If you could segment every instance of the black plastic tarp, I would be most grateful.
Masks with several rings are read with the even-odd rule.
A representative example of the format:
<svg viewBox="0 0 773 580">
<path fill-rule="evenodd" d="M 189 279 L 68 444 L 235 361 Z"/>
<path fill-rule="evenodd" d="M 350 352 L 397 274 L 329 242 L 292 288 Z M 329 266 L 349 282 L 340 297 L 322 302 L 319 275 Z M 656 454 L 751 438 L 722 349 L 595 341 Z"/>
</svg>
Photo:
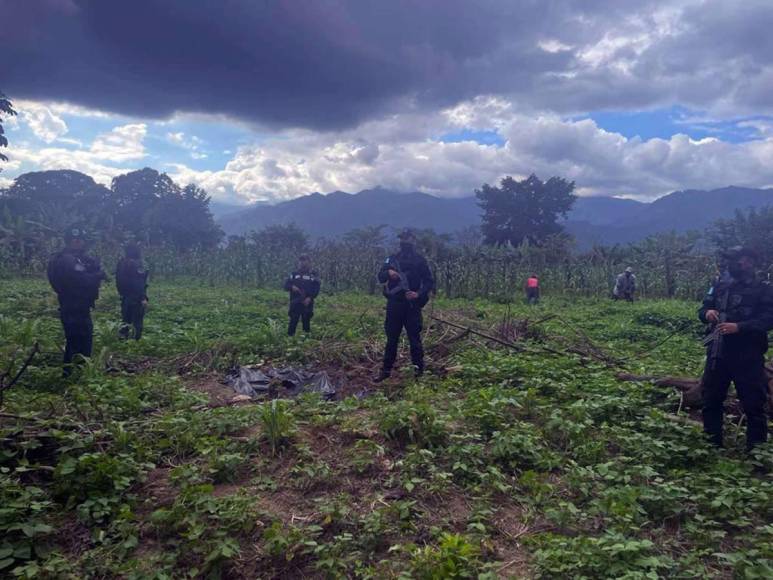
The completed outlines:
<svg viewBox="0 0 773 580">
<path fill-rule="evenodd" d="M 250 367 L 238 367 L 226 378 L 226 383 L 238 393 L 253 397 L 268 397 L 291 398 L 307 392 L 318 393 L 327 399 L 332 399 L 336 394 L 336 388 L 328 375 L 325 371 L 316 372 L 289 367 L 280 368 L 266 367 L 262 368 Z"/>
</svg>

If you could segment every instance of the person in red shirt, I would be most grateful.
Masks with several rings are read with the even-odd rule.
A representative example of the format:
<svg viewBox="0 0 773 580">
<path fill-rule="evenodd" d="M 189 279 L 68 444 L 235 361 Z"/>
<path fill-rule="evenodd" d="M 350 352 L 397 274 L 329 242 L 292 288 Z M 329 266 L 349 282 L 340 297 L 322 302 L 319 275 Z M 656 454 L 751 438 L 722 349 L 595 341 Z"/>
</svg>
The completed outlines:
<svg viewBox="0 0 773 580">
<path fill-rule="evenodd" d="M 539 300 L 539 296 L 540 292 L 539 287 L 539 282 L 538 278 L 536 274 L 532 274 L 527 280 L 525 286 L 526 299 L 529 304 L 537 304 Z"/>
</svg>

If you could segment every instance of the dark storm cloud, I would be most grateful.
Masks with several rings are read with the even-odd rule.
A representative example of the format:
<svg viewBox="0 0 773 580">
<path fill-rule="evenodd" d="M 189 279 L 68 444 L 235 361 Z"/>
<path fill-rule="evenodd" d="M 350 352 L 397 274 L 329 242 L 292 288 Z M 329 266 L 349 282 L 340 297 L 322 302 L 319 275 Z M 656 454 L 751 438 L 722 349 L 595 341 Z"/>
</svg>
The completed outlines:
<svg viewBox="0 0 773 580">
<path fill-rule="evenodd" d="M 592 109 L 601 104 L 646 106 L 685 89 L 669 86 L 669 75 L 689 75 L 690 63 L 653 48 L 646 52 L 637 75 L 589 65 L 577 56 L 612 32 L 624 35 L 634 16 L 646 30 L 652 6 L 662 7 L 669 3 L 620 0 L 231 0 L 0 0 L 1 87 L 6 93 L 23 98 L 67 101 L 94 108 L 147 117 L 166 117 L 177 111 L 219 113 L 278 127 L 298 126 L 334 130 L 380 114 L 407 100 L 419 108 L 438 108 L 481 94 L 504 94 L 528 105 L 570 112 Z M 687 33 L 700 36 L 701 27 L 717 26 L 720 19 L 703 18 Z M 546 39 L 572 48 L 547 52 L 538 47 Z M 733 50 L 732 39 L 711 48 Z M 764 92 L 758 86 L 748 99 L 759 99 Z"/>
</svg>

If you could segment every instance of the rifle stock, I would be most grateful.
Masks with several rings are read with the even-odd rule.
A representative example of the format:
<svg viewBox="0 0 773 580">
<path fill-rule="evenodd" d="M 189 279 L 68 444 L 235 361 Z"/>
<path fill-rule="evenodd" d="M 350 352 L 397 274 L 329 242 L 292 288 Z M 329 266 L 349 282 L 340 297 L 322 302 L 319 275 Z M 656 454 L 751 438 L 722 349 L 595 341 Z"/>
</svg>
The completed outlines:
<svg viewBox="0 0 773 580">
<path fill-rule="evenodd" d="M 389 276 L 384 284 L 384 294 L 388 297 L 397 295 L 401 291 L 406 293 L 412 291 L 410 287 L 407 275 L 403 272 L 399 262 L 391 261 L 388 269 L 394 270 L 400 277 L 399 281 L 394 287 L 390 288 L 389 286 L 390 280 Z M 420 309 L 427 303 L 428 297 L 424 298 L 423 300 L 421 296 L 414 300 L 406 300 L 411 308 L 414 308 L 417 304 Z"/>
<path fill-rule="evenodd" d="M 717 365 L 722 356 L 724 341 L 724 336 L 719 331 L 719 325 L 727 321 L 727 314 L 726 312 L 729 295 L 729 291 L 726 291 L 720 305 L 719 318 L 717 322 L 711 327 L 711 332 L 703 339 L 703 344 L 709 348 L 707 355 L 707 360 L 710 371 L 716 370 Z"/>
</svg>

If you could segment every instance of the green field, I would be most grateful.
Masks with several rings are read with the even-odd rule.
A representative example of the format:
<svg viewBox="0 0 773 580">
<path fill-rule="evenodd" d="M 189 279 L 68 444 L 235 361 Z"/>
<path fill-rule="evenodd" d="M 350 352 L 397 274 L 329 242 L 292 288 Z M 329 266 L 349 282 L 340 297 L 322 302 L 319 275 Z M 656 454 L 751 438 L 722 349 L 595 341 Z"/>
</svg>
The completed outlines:
<svg viewBox="0 0 773 580">
<path fill-rule="evenodd" d="M 768 444 L 749 458 L 743 454 L 743 429 L 728 425 L 728 448 L 720 452 L 707 447 L 697 426 L 672 416 L 699 417 L 672 388 L 618 380 L 616 374 L 699 376 L 702 359 L 695 302 L 645 301 L 632 305 L 601 300 L 546 300 L 538 307 L 440 299 L 424 311 L 514 344 L 514 348 L 434 322 L 426 331 L 430 374 L 416 383 L 401 352 L 402 369 L 387 384 L 372 385 L 383 346 L 383 298 L 349 294 L 321 295 L 311 338 L 286 338 L 286 296 L 282 292 L 182 282 L 153 284 L 144 338 L 138 343 L 117 341 L 118 297 L 106 288 L 96 307 L 95 355 L 74 381 L 63 383 L 59 363 L 63 339 L 53 294 L 43 280 L 0 281 L 0 373 L 21 362 L 36 340 L 43 350 L 17 384 L 6 391 L 0 417 L 0 575 L 34 578 L 260 578 L 277 577 L 448 578 L 489 577 L 600 578 L 711 577 L 768 578 L 773 576 L 773 451 Z M 235 364 L 292 365 L 326 370 L 341 383 L 341 400 L 327 402 L 314 395 L 273 402 L 230 402 L 235 393 L 220 383 L 229 368 Z"/>
</svg>

